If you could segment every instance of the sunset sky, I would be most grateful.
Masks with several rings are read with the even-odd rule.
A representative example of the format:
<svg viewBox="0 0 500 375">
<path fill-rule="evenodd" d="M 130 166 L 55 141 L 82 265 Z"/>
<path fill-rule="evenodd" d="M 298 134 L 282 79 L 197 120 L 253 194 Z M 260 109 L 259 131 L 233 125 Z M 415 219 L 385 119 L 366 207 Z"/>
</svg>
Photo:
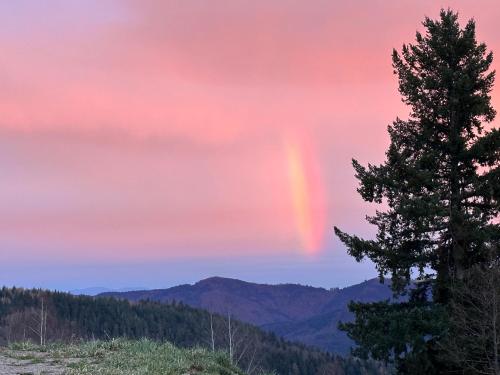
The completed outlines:
<svg viewBox="0 0 500 375">
<path fill-rule="evenodd" d="M 397 116 L 407 116 L 397 91 L 397 79 L 393 76 L 390 57 L 392 49 L 412 40 L 425 15 L 437 17 L 441 6 L 459 10 L 462 22 L 475 17 L 479 36 L 494 53 L 500 49 L 499 1 L 457 1 L 209 0 L 18 0 L 0 2 L 0 256 L 0 284 L 68 289 L 99 285 L 114 287 L 136 286 L 153 287 L 169 286 L 215 275 L 235 277 L 258 282 L 295 282 L 328 287 L 349 285 L 377 275 L 370 263 L 356 264 L 333 235 L 333 225 L 368 237 L 374 233 L 363 218 L 375 208 L 363 203 L 357 193 L 350 160 L 353 156 L 362 162 L 382 162 L 388 142 L 386 127 Z M 497 91 L 493 92 L 493 105 L 500 110 Z"/>
</svg>

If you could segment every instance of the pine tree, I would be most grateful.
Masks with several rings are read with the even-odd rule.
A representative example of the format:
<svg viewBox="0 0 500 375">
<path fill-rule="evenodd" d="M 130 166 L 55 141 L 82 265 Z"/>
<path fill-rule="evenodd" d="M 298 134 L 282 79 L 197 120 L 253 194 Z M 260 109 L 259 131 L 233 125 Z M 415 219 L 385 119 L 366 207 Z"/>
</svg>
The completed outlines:
<svg viewBox="0 0 500 375">
<path fill-rule="evenodd" d="M 458 13 L 443 9 L 438 20 L 426 18 L 424 22 L 425 34 L 417 33 L 415 44 L 403 45 L 401 53 L 393 52 L 393 68 L 399 79 L 399 89 L 403 102 L 410 107 L 409 119 L 405 120 L 397 118 L 388 128 L 391 141 L 384 164 L 365 167 L 353 159 L 353 165 L 360 184 L 358 191 L 365 201 L 383 204 L 388 208 L 366 219 L 379 229 L 375 240 L 365 240 L 335 228 L 335 232 L 348 249 L 349 253 L 359 261 L 366 257 L 374 262 L 381 278 L 390 275 L 395 294 L 404 294 L 414 277 L 422 281 L 411 294 L 409 302 L 381 306 L 379 311 L 386 311 L 384 319 L 373 305 L 353 304 L 358 320 L 343 327 L 370 353 L 377 347 L 379 357 L 387 359 L 390 353 L 407 359 L 415 354 L 415 345 L 422 344 L 422 351 L 429 350 L 430 334 L 439 337 L 437 326 L 424 327 L 413 324 L 410 319 L 405 326 L 408 336 L 396 342 L 402 345 L 395 350 L 396 341 L 385 340 L 382 345 L 374 335 L 368 339 L 362 328 L 389 317 L 387 310 L 408 317 L 416 306 L 432 316 L 431 308 L 438 305 L 446 307 L 450 300 L 449 285 L 452 280 L 463 278 L 466 271 L 474 265 L 486 262 L 493 249 L 497 249 L 500 238 L 500 226 L 498 222 L 500 199 L 500 131 L 488 125 L 495 117 L 490 95 L 494 82 L 495 72 L 490 70 L 493 57 L 484 44 L 476 42 L 475 21 L 470 20 L 462 30 L 458 21 Z M 429 294 L 424 290 L 429 283 L 433 286 L 432 301 L 426 301 Z"/>
</svg>

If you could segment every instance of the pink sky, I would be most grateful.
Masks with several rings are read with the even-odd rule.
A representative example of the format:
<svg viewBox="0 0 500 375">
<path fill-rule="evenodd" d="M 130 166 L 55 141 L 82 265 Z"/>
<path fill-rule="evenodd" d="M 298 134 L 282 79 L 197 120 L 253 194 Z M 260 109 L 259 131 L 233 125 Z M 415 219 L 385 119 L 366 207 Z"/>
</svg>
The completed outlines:
<svg viewBox="0 0 500 375">
<path fill-rule="evenodd" d="M 230 257 L 302 256 L 304 260 L 329 254 L 333 263 L 347 262 L 344 248 L 333 238 L 333 224 L 365 235 L 373 232 L 362 219 L 371 209 L 358 198 L 350 160 L 354 156 L 364 163 L 382 161 L 387 143 L 386 127 L 397 115 L 406 116 L 399 98 L 390 60 L 391 49 L 412 40 L 425 14 L 436 18 L 441 7 L 450 7 L 461 12 L 461 21 L 474 17 L 478 24 L 478 35 L 495 53 L 500 46 L 497 24 L 500 7 L 496 1 L 348 1 L 146 0 L 22 0 L 0 3 L 2 55 L 0 59 L 0 248 L 12 263 L 38 259 L 74 262 L 151 261 L 187 258 Z"/>
</svg>

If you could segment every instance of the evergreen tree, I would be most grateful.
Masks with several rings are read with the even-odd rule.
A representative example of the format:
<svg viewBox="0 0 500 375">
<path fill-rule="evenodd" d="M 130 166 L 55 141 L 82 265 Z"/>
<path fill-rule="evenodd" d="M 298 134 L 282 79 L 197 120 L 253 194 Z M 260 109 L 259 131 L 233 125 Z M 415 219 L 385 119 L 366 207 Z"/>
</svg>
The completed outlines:
<svg viewBox="0 0 500 375">
<path fill-rule="evenodd" d="M 387 209 L 367 218 L 368 222 L 378 227 L 378 233 L 375 240 L 364 240 L 335 228 L 335 232 L 348 249 L 349 253 L 359 261 L 366 257 L 374 262 L 382 279 L 387 275 L 391 275 L 393 291 L 397 294 L 405 294 L 413 276 L 420 280 L 407 301 L 397 304 L 384 303 L 377 305 L 352 304 L 357 320 L 342 327 L 361 345 L 360 351 L 382 359 L 396 358 L 401 373 L 412 373 L 412 366 L 418 366 L 414 373 L 422 373 L 422 361 L 426 361 L 427 373 L 438 370 L 428 363 L 433 356 L 434 344 L 443 331 L 443 320 L 437 316 L 440 309 L 445 309 L 451 298 L 449 288 L 451 281 L 455 279 L 461 280 L 470 267 L 487 262 L 492 251 L 496 251 L 495 257 L 499 256 L 500 227 L 498 223 L 500 190 L 500 131 L 484 124 L 491 122 L 495 116 L 490 97 L 495 75 L 490 69 L 493 57 L 484 44 L 476 42 L 475 21 L 470 20 L 463 29 L 459 26 L 457 13 L 443 9 L 438 20 L 426 18 L 424 22 L 425 34 L 416 33 L 416 44 L 403 45 L 401 53 L 393 51 L 393 68 L 399 79 L 399 89 L 403 102 L 411 108 L 408 120 L 397 119 L 388 128 L 391 141 L 384 164 L 365 167 L 353 159 L 356 176 L 360 183 L 358 191 L 365 201 L 384 204 Z M 382 334 L 396 316 L 400 327 L 389 332 L 389 336 Z M 432 284 L 432 301 L 428 301 L 429 294 L 425 288 Z M 365 332 L 368 327 L 378 332 Z M 417 320 L 431 319 L 420 324 Z"/>
</svg>

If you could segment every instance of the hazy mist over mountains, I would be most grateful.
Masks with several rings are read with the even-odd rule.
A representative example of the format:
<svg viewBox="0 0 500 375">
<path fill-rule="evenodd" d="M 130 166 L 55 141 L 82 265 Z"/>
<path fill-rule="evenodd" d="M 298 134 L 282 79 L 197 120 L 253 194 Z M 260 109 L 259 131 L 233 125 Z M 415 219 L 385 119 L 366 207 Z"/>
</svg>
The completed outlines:
<svg viewBox="0 0 500 375">
<path fill-rule="evenodd" d="M 147 290 L 150 288 L 142 287 L 125 287 L 117 289 L 97 286 L 95 287 L 91 287 L 79 289 L 74 289 L 69 291 L 70 294 L 76 295 L 80 295 L 95 296 L 103 293 L 112 292 L 126 292 L 140 290 Z"/>
</svg>

